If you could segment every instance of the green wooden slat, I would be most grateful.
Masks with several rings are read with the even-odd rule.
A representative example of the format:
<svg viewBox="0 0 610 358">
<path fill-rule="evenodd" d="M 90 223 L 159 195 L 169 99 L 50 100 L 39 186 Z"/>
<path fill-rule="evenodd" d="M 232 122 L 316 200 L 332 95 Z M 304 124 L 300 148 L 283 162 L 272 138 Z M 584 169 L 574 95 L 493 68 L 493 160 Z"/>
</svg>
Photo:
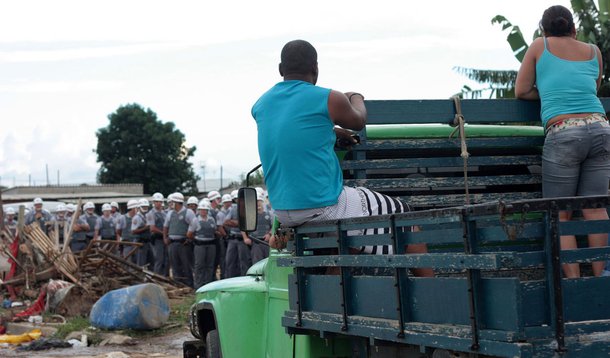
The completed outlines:
<svg viewBox="0 0 610 358">
<path fill-rule="evenodd" d="M 449 123 L 453 123 L 455 112 L 453 100 L 368 100 L 364 102 L 367 108 L 368 118 L 367 123 L 372 124 Z M 467 123 L 527 122 L 540 122 L 540 113 L 539 102 L 515 100 L 479 100 L 461 100 L 462 112 Z"/>
<path fill-rule="evenodd" d="M 278 259 L 278 266 L 303 267 L 378 267 L 403 268 L 422 268 L 429 267 L 441 269 L 453 269 L 458 270 L 471 268 L 475 269 L 490 270 L 503 268 L 518 267 L 518 253 L 507 252 L 509 253 L 496 253 L 474 254 L 469 255 L 461 253 L 436 253 L 401 255 L 324 255 L 282 258 Z"/>
<path fill-rule="evenodd" d="M 566 322 L 577 322 L 599 320 L 606 320 L 610 319 L 610 277 L 599 277 L 595 278 L 589 277 L 585 278 L 563 280 L 562 284 L 563 286 L 564 312 Z"/>
<path fill-rule="evenodd" d="M 346 170 L 359 169 L 399 169 L 419 167 L 440 167 L 444 168 L 451 167 L 457 167 L 462 168 L 464 160 L 460 157 L 438 157 L 436 158 L 418 158 L 396 159 L 383 159 L 359 160 L 344 160 L 341 164 L 342 168 Z M 536 155 L 523 155 L 521 156 L 473 156 L 468 158 L 468 166 L 476 166 L 491 165 L 495 166 L 534 165 L 541 165 L 541 157 Z"/>
<path fill-rule="evenodd" d="M 375 190 L 387 188 L 395 189 L 404 188 L 412 190 L 418 188 L 440 188 L 444 187 L 459 188 L 464 186 L 464 178 L 460 177 L 425 177 L 423 178 L 406 178 L 398 179 L 394 178 L 386 179 L 349 179 L 344 181 L 344 185 L 349 186 L 361 186 Z M 473 176 L 468 178 L 468 182 L 470 187 L 479 186 L 520 185 L 541 184 L 541 177 L 537 175 L 506 175 L 504 176 Z"/>
<path fill-rule="evenodd" d="M 511 343 L 488 340 L 481 340 L 479 350 L 475 352 L 469 350 L 472 342 L 469 338 L 463 338 L 445 335 L 443 331 L 439 333 L 426 333 L 410 332 L 403 338 L 398 337 L 395 329 L 380 324 L 374 327 L 364 324 L 359 324 L 362 320 L 357 317 L 349 318 L 349 331 L 341 331 L 340 315 L 322 314 L 305 312 L 302 326 L 297 326 L 297 320 L 294 312 L 290 311 L 282 319 L 282 326 L 289 327 L 288 332 L 305 334 L 309 331 L 317 331 L 321 334 L 331 332 L 368 338 L 372 336 L 381 341 L 390 341 L 422 347 L 442 348 L 455 351 L 477 353 L 501 357 L 521 357 L 526 358 L 532 356 L 532 345 L 527 343 Z"/>
<path fill-rule="evenodd" d="M 439 195 L 440 193 L 432 191 L 429 195 L 424 195 L 402 196 L 401 198 L 416 208 L 435 207 L 447 207 L 464 205 L 465 201 L 465 194 L 445 194 Z M 483 203 L 495 201 L 501 199 L 507 202 L 511 202 L 516 200 L 542 198 L 541 189 L 533 192 L 501 193 L 492 193 L 470 194 L 470 199 L 471 203 Z"/>
<path fill-rule="evenodd" d="M 371 141 L 352 147 L 352 151 L 357 153 L 374 150 L 386 150 L 409 149 L 422 151 L 427 150 L 452 149 L 459 151 L 460 147 L 459 140 L 446 138 L 448 139 L 387 140 L 377 140 Z M 544 138 L 532 137 L 505 137 L 503 138 L 473 138 L 467 139 L 467 143 L 469 151 L 476 149 L 484 149 L 497 148 L 513 150 L 520 149 L 526 149 L 530 153 L 539 154 L 544 143 Z"/>
<path fill-rule="evenodd" d="M 606 233 L 610 232 L 610 220 L 590 220 L 585 223 L 581 221 L 575 221 L 559 222 L 559 229 L 560 235 L 584 235 L 592 233 Z"/>
<path fill-rule="evenodd" d="M 367 124 L 396 124 L 419 123 L 453 123 L 455 112 L 453 100 L 447 99 L 445 100 L 365 100 L 368 116 Z M 461 100 L 462 112 L 467 123 L 487 123 L 496 124 L 500 122 L 530 122 L 540 124 L 540 105 L 538 101 L 527 101 L 512 99 L 477 99 L 475 100 Z M 606 111 L 610 110 L 610 98 L 600 98 Z"/>
<path fill-rule="evenodd" d="M 572 250 L 562 250 L 560 255 L 562 263 L 580 263 L 596 261 L 604 261 L 610 259 L 610 247 L 606 246 L 601 248 L 583 248 Z"/>
</svg>

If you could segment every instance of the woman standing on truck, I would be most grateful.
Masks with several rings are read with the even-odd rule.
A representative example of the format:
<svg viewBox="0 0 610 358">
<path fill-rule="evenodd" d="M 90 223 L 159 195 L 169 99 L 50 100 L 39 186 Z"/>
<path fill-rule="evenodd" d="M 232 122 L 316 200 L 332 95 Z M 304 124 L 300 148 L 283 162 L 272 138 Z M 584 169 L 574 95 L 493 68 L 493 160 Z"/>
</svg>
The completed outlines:
<svg viewBox="0 0 610 358">
<path fill-rule="evenodd" d="M 541 101 L 541 116 L 546 135 L 542 158 L 543 198 L 598 195 L 607 195 L 610 175 L 610 127 L 603 107 L 596 94 L 601 82 L 603 67 L 601 52 L 596 46 L 576 40 L 576 31 L 572 15 L 567 8 L 557 5 L 546 9 L 539 24 L 544 36 L 534 40 L 525 55 L 516 80 L 516 98 Z M 583 210 L 584 220 L 598 220 L 609 219 L 605 208 Z M 608 234 L 589 234 L 589 247 L 601 247 L 607 245 Z M 564 275 L 569 278 L 581 277 L 579 264 L 563 264 Z M 577 248 L 575 236 L 561 236 L 561 248 L 565 250 Z M 593 272 L 595 276 L 601 276 L 605 262 L 593 262 Z M 564 211 L 559 214 L 560 221 L 570 221 L 572 212 Z"/>
</svg>

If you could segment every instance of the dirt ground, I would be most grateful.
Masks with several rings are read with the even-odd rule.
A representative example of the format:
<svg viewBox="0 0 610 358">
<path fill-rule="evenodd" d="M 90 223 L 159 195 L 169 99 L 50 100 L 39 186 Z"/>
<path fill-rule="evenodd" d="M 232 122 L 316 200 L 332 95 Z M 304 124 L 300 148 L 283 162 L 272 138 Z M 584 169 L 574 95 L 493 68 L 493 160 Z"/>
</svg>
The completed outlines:
<svg viewBox="0 0 610 358">
<path fill-rule="evenodd" d="M 187 327 L 181 327 L 174 329 L 163 336 L 151 336 L 138 338 L 134 338 L 134 344 L 130 345 L 117 345 L 95 346 L 76 348 L 71 348 L 53 349 L 41 351 L 18 351 L 13 348 L 0 348 L 0 357 L 74 357 L 119 358 L 179 358 L 183 357 L 182 350 L 182 343 L 186 340 L 194 340 Z"/>
</svg>

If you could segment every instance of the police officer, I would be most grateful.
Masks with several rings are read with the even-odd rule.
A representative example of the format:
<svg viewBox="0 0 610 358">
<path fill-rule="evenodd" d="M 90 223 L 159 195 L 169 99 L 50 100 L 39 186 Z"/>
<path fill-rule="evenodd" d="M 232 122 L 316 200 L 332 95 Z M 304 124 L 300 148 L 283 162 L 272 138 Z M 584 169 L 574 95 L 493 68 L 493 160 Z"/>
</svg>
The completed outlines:
<svg viewBox="0 0 610 358">
<path fill-rule="evenodd" d="M 18 222 L 15 218 L 16 214 L 16 212 L 13 207 L 8 207 L 5 211 L 4 224 L 5 228 L 7 228 L 11 234 L 13 238 L 15 237 L 18 224 Z"/>
<path fill-rule="evenodd" d="M 221 198 L 221 203 L 222 205 L 216 215 L 217 226 L 222 229 L 221 234 L 222 235 L 219 241 L 219 264 L 221 271 L 221 278 L 226 278 L 226 254 L 228 242 L 228 237 L 227 233 L 228 229 L 224 227 L 226 216 L 232 205 L 232 200 L 230 194 L 224 194 Z"/>
<path fill-rule="evenodd" d="M 233 203 L 230 209 L 226 215 L 224 224 L 228 229 L 228 242 L 225 262 L 226 274 L 226 278 L 241 276 L 245 276 L 249 268 L 252 264 L 250 249 L 248 242 L 251 241 L 246 235 L 246 244 L 244 241 L 244 237 L 239 229 L 237 205 L 236 206 L 237 194 L 237 190 L 234 190 L 231 194 L 231 196 Z"/>
<path fill-rule="evenodd" d="M 152 195 L 153 208 L 146 214 L 146 219 L 150 229 L 151 235 L 151 243 L 154 260 L 154 272 L 160 275 L 166 275 L 167 269 L 167 252 L 166 247 L 163 241 L 163 227 L 167 214 L 163 209 L 164 195 L 158 192 Z"/>
<path fill-rule="evenodd" d="M 117 237 L 116 232 L 116 222 L 115 217 L 112 216 L 112 209 L 110 204 L 107 203 L 102 205 L 102 216 L 98 217 L 95 228 L 95 232 L 94 239 L 110 240 L 114 241 Z"/>
<path fill-rule="evenodd" d="M 53 219 L 54 225 L 50 228 L 54 230 L 57 228 L 57 233 L 58 243 L 61 245 L 64 241 L 67 234 L 67 230 L 69 227 L 68 223 L 67 210 L 67 206 L 63 204 L 59 204 L 56 209 L 55 215 L 53 215 Z"/>
<path fill-rule="evenodd" d="M 132 221 L 132 234 L 137 238 L 137 242 L 143 244 L 139 248 L 136 254 L 137 258 L 137 264 L 143 267 L 148 265 L 151 270 L 153 269 L 154 261 L 151 242 L 150 241 L 151 234 L 150 233 L 150 227 L 147 222 L 146 215 L 148 213 L 149 205 L 148 199 L 139 199 L 138 206 L 138 210 Z"/>
<path fill-rule="evenodd" d="M 269 241 L 272 224 L 272 220 L 270 214 L 264 210 L 264 193 L 259 193 L 257 197 L 257 223 L 256 230 L 248 235 L 252 237 L 267 242 Z M 251 244 L 251 255 L 253 264 L 269 256 L 269 246 L 261 243 L 255 240 L 250 240 Z M 243 241 L 247 243 L 246 237 Z M 244 232 L 243 235 L 247 235 Z"/>
<path fill-rule="evenodd" d="M 121 217 L 119 225 L 118 224 L 117 235 L 121 242 L 135 242 L 135 238 L 131 230 L 133 217 L 136 215 L 136 211 L 138 207 L 138 200 L 132 199 L 128 201 L 127 206 L 128 211 Z M 127 257 L 137 247 L 129 245 L 123 245 L 122 249 L 122 253 L 123 257 Z M 132 254 L 129 259 L 134 263 L 136 262 L 136 257 Z"/>
<path fill-rule="evenodd" d="M 35 198 L 33 201 L 33 209 L 25 217 L 25 225 L 31 224 L 36 221 L 40 227 L 45 234 L 48 234 L 48 225 L 51 220 L 52 222 L 52 216 L 47 210 L 43 209 L 43 200 L 40 198 Z"/>
<path fill-rule="evenodd" d="M 210 191 L 207 195 L 208 201 L 209 199 L 211 209 L 209 211 L 208 215 L 212 216 L 216 221 L 217 219 L 217 214 L 220 210 L 221 206 L 221 196 L 219 192 L 214 190 Z"/>
<path fill-rule="evenodd" d="M 195 215 L 197 214 L 197 209 L 199 201 L 197 197 L 193 196 L 192 196 L 188 198 L 187 203 L 187 208 L 191 210 L 192 210 Z"/>
<path fill-rule="evenodd" d="M 69 221 L 74 214 L 76 210 L 76 205 L 69 203 L 70 204 L 66 204 L 66 217 Z"/>
<path fill-rule="evenodd" d="M 194 232 L 196 231 L 198 222 L 194 214 L 191 210 L 184 207 L 184 196 L 180 193 L 173 193 L 170 199 L 173 203 L 173 209 L 167 216 L 164 225 L 164 241 L 168 248 L 169 256 L 173 275 L 175 279 L 191 287 L 194 287 L 192 268 L 193 268 L 193 248 L 191 242 L 194 236 Z"/>
<path fill-rule="evenodd" d="M 111 209 L 111 217 L 112 215 L 115 219 L 115 223 L 118 222 L 119 218 L 122 216 L 119 210 L 119 204 L 115 201 L 114 201 L 110 203 Z"/>
<path fill-rule="evenodd" d="M 216 259 L 217 237 L 218 233 L 216 221 L 209 214 L 211 207 L 207 202 L 202 200 L 198 205 L 199 213 L 197 218 L 198 224 L 194 240 L 194 280 L 195 288 L 198 288 L 214 280 L 216 268 L 215 259 Z"/>
<path fill-rule="evenodd" d="M 71 214 L 68 218 L 69 225 L 72 225 L 72 238 L 70 242 L 70 247 L 71 251 L 75 253 L 83 250 L 88 246 L 87 238 L 87 234 L 90 230 L 90 226 L 83 216 L 77 217 Z M 74 210 L 76 209 L 74 206 Z"/>
<path fill-rule="evenodd" d="M 83 206 L 84 213 L 79 217 L 86 221 L 90 228 L 86 235 L 87 241 L 87 245 L 95 236 L 95 229 L 98 219 L 98 215 L 94 213 L 95 205 L 91 202 L 86 202 Z"/>
</svg>

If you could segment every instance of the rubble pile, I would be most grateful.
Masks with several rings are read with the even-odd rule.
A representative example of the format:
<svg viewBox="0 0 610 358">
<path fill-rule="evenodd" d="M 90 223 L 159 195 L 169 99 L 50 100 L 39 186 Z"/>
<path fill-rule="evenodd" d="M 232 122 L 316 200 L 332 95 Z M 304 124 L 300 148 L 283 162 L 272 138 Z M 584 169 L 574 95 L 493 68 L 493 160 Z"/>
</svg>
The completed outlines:
<svg viewBox="0 0 610 358">
<path fill-rule="evenodd" d="M 27 310 L 23 316 L 39 313 L 41 306 L 52 312 L 64 315 L 87 315 L 92 305 L 103 295 L 112 290 L 144 283 L 153 283 L 162 287 L 170 298 L 177 298 L 192 291 L 192 289 L 179 282 L 157 274 L 130 261 L 130 256 L 138 250 L 133 250 L 129 256 L 121 257 L 119 245 L 142 246 L 137 243 L 121 243 L 113 241 L 96 240 L 91 242 L 85 250 L 77 253 L 72 253 L 68 245 L 59 245 L 55 238 L 49 238 L 36 223 L 24 227 L 20 234 L 14 237 L 5 229 L 1 234 L 0 253 L 8 257 L 12 269 L 0 284 L 1 288 L 8 290 L 9 300 L 28 299 L 36 299 L 36 309 Z M 50 284 L 61 280 L 67 281 L 64 285 Z M 62 304 L 64 300 L 68 304 Z"/>
</svg>

